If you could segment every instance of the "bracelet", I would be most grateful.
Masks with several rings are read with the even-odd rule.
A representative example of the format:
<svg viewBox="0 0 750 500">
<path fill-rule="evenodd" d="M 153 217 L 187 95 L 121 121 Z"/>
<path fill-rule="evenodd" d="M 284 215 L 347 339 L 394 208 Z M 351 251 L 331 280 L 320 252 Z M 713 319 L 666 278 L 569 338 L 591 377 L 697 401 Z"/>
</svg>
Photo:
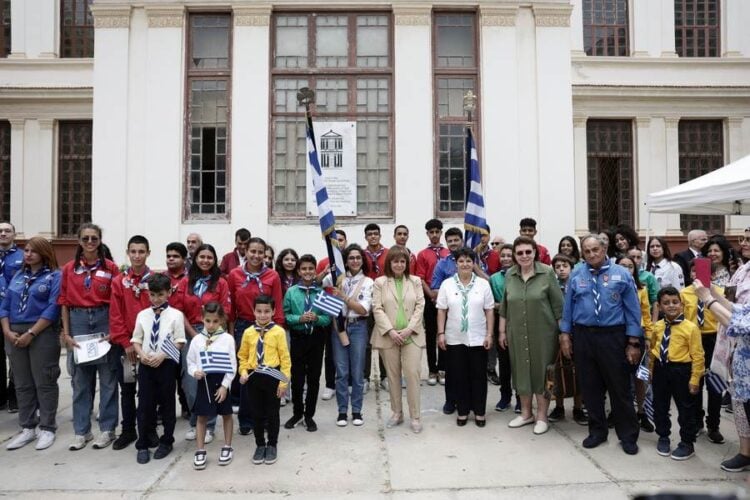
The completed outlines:
<svg viewBox="0 0 750 500">
<path fill-rule="evenodd" d="M 438 336 L 443 335 L 445 335 L 445 332 L 438 332 L 437 334 Z"/>
<path fill-rule="evenodd" d="M 30 329 L 29 329 L 25 332 L 31 335 L 33 339 L 34 338 L 35 338 L 37 334 Z"/>
<path fill-rule="evenodd" d="M 706 309 L 709 310 L 714 303 L 718 302 L 718 300 L 716 299 L 711 299 L 706 306 Z"/>
</svg>

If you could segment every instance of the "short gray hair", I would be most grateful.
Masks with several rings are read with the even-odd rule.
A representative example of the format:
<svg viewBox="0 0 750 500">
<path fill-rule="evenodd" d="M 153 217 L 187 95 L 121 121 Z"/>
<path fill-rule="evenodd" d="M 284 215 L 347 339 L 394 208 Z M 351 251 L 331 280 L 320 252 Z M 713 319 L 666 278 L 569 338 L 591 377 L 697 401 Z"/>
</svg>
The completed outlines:
<svg viewBox="0 0 750 500">
<path fill-rule="evenodd" d="M 584 235 L 581 239 L 581 248 L 587 240 L 592 239 L 596 240 L 602 248 L 606 247 L 604 240 L 597 234 L 593 234 Z"/>
</svg>

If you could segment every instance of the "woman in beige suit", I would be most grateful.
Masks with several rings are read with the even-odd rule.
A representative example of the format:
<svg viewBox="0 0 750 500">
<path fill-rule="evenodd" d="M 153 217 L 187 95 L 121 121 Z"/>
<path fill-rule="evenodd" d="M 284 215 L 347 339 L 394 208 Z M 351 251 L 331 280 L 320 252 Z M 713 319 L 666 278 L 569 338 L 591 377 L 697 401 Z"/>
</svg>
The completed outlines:
<svg viewBox="0 0 750 500">
<path fill-rule="evenodd" d="M 389 429 L 403 422 L 401 375 L 403 371 L 407 386 L 407 399 L 411 421 L 411 428 L 416 434 L 422 431 L 422 425 L 420 419 L 420 375 L 422 351 L 425 346 L 425 336 L 423 326 L 424 297 L 420 278 L 409 274 L 409 255 L 403 247 L 394 246 L 389 249 L 384 268 L 385 275 L 375 279 L 373 291 L 373 314 L 375 322 L 371 340 L 373 348 L 378 349 L 384 363 L 390 386 L 391 409 L 393 413 L 386 425 Z"/>
</svg>

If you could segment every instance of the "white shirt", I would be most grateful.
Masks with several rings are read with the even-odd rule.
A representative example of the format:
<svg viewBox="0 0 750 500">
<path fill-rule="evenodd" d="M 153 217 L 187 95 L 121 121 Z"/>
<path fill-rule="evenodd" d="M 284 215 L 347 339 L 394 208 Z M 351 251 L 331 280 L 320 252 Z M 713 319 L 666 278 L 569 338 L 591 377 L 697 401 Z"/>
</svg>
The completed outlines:
<svg viewBox="0 0 750 500">
<path fill-rule="evenodd" d="M 651 271 L 654 275 L 661 288 L 672 286 L 679 290 L 683 289 L 685 286 L 684 274 L 680 265 L 673 261 L 668 261 L 667 259 L 663 259 L 659 264 L 653 264 Z"/>
<path fill-rule="evenodd" d="M 178 349 L 185 343 L 184 314 L 174 307 L 169 307 L 160 313 L 160 322 L 158 336 L 159 338 L 156 351 L 152 350 L 150 344 L 150 338 L 155 315 L 154 310 L 150 307 L 139 312 L 137 316 L 135 328 L 131 342 L 141 344 L 142 351 L 146 354 L 161 352 L 161 346 L 165 338 L 170 335 L 173 342 L 177 345 Z"/>
<path fill-rule="evenodd" d="M 467 345 L 471 347 L 482 346 L 487 332 L 487 327 L 485 311 L 494 307 L 494 298 L 488 281 L 477 276 L 474 284 L 468 295 L 468 319 L 469 327 L 466 333 L 461 333 L 461 313 L 463 298 L 454 277 L 444 280 L 439 289 L 436 305 L 437 309 L 447 310 L 447 317 L 445 329 L 446 343 L 450 345 Z"/>
<path fill-rule="evenodd" d="M 187 363 L 187 371 L 190 376 L 194 377 L 196 371 L 202 370 L 200 359 L 200 351 L 226 352 L 230 354 L 229 358 L 234 372 L 225 374 L 221 385 L 229 389 L 237 369 L 235 341 L 231 334 L 224 332 L 213 340 L 209 349 L 206 348 L 206 343 L 207 337 L 201 333 L 192 338 L 186 359 Z"/>
<path fill-rule="evenodd" d="M 346 298 L 350 298 L 355 300 L 368 312 L 364 315 L 361 315 L 347 307 L 346 303 L 343 307 L 342 313 L 346 318 L 353 319 L 368 316 L 371 310 L 372 304 L 372 296 L 374 283 L 372 279 L 368 277 L 361 271 L 357 275 L 352 276 L 347 272 L 342 284 L 343 293 Z M 332 287 L 331 275 L 329 274 L 323 279 L 323 287 Z M 362 285 L 359 290 L 356 297 L 352 296 L 353 293 L 358 286 L 361 281 Z"/>
</svg>

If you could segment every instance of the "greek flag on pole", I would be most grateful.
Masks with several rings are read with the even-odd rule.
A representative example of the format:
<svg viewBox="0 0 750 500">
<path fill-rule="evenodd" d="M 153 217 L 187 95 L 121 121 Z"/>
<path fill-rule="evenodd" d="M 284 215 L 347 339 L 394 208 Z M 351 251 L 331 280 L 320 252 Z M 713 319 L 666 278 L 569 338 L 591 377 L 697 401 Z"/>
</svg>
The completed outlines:
<svg viewBox="0 0 750 500">
<path fill-rule="evenodd" d="M 341 276 L 345 273 L 343 258 L 339 248 L 335 228 L 335 217 L 329 202 L 328 196 L 321 169 L 319 162 L 312 121 L 311 117 L 308 116 L 307 123 L 307 143 L 308 163 L 312 171 L 313 186 L 315 191 L 316 201 L 318 208 L 320 225 L 322 234 L 325 239 L 331 263 L 335 263 L 337 270 L 337 276 Z"/>
<path fill-rule="evenodd" d="M 728 385 L 726 381 L 720 376 L 714 372 L 708 371 L 705 376 L 705 380 L 709 388 L 710 388 L 717 394 L 722 394 L 728 389 Z"/>
<path fill-rule="evenodd" d="M 467 167 L 466 176 L 467 182 L 465 216 L 464 220 L 465 238 L 465 246 L 474 249 L 480 242 L 481 236 L 488 233 L 486 215 L 481 182 L 481 173 L 476 146 L 474 140 L 471 129 L 467 127 L 466 145 L 467 157 Z"/>
<path fill-rule="evenodd" d="M 331 294 L 328 293 L 324 292 L 319 293 L 312 305 L 322 311 L 334 317 L 338 316 L 344 305 L 344 300 Z"/>
<path fill-rule="evenodd" d="M 170 335 L 166 336 L 161 344 L 161 351 L 165 353 L 168 357 L 177 363 L 181 362 L 180 361 L 180 351 L 174 343 Z"/>
<path fill-rule="evenodd" d="M 199 354 L 202 371 L 206 373 L 233 373 L 234 371 L 230 358 L 230 354 L 226 352 L 200 351 Z"/>
</svg>

